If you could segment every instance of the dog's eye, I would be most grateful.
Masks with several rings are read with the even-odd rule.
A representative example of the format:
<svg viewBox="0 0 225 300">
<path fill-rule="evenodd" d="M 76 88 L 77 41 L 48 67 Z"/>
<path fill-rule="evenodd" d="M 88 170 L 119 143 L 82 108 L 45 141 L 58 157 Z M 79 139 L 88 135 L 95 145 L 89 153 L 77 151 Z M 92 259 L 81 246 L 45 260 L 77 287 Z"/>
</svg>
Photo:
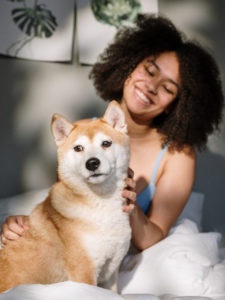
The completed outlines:
<svg viewBox="0 0 225 300">
<path fill-rule="evenodd" d="M 112 144 L 112 142 L 110 141 L 103 141 L 102 143 L 102 147 L 107 148 L 111 146 Z"/>
<path fill-rule="evenodd" d="M 84 150 L 84 147 L 82 145 L 78 145 L 74 147 L 74 151 L 76 152 L 80 152 Z"/>
</svg>

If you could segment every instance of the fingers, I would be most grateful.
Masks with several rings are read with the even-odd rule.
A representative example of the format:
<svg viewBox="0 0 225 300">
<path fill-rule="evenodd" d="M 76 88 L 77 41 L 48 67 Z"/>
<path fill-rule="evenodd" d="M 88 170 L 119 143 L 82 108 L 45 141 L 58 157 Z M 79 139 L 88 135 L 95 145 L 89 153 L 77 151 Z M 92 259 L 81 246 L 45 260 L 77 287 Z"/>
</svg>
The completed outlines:
<svg viewBox="0 0 225 300">
<path fill-rule="evenodd" d="M 134 171 L 130 168 L 128 168 L 127 172 L 128 178 L 133 178 L 134 176 Z"/>
<path fill-rule="evenodd" d="M 125 188 L 122 192 L 122 198 L 123 196 L 126 200 L 126 202 L 123 206 L 123 211 L 127 213 L 131 213 L 134 209 L 136 205 L 135 203 L 137 198 L 136 189 L 136 183 L 134 179 L 133 178 L 133 172 L 130 168 L 130 176 L 129 174 L 127 175 L 131 177 L 125 179 Z"/>
<path fill-rule="evenodd" d="M 126 189 L 122 191 L 122 197 L 126 198 L 128 200 L 128 204 L 130 202 L 134 202 L 132 203 L 136 202 L 136 200 L 137 196 L 135 191 L 131 191 Z"/>
<path fill-rule="evenodd" d="M 128 205 L 123 205 L 123 212 L 125 212 L 129 214 L 135 209 L 135 204 L 131 203 Z"/>
<path fill-rule="evenodd" d="M 20 235 L 17 234 L 13 232 L 6 229 L 5 233 L 4 234 L 2 233 L 1 237 L 1 241 L 3 245 L 5 245 L 10 241 L 18 239 Z"/>
<path fill-rule="evenodd" d="M 122 196 L 127 199 L 126 200 L 126 201 L 123 206 L 123 211 L 129 213 L 131 213 L 134 209 L 136 205 L 136 192 L 125 190 L 122 192 Z"/>
<path fill-rule="evenodd" d="M 16 221 L 20 227 L 21 227 L 26 230 L 29 228 L 29 217 L 27 216 L 16 216 Z"/>
<path fill-rule="evenodd" d="M 126 178 L 125 181 L 126 189 L 132 190 L 135 191 L 136 189 L 136 181 L 131 178 Z"/>
<path fill-rule="evenodd" d="M 29 227 L 29 218 L 25 216 L 10 216 L 12 217 L 8 217 L 2 225 L 2 229 L 1 240 L 2 245 L 4 246 L 9 242 L 17 239 L 24 234 L 24 233 Z"/>
<path fill-rule="evenodd" d="M 7 243 L 5 237 L 1 235 L 1 247 L 3 248 Z"/>
</svg>

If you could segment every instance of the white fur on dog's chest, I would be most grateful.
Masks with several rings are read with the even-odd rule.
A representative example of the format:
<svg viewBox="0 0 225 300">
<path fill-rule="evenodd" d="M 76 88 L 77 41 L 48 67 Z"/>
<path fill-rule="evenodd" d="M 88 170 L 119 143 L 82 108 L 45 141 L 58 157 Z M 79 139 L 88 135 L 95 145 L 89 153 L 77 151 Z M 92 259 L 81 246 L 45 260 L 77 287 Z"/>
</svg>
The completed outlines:
<svg viewBox="0 0 225 300">
<path fill-rule="evenodd" d="M 98 245 L 95 247 L 99 248 L 101 243 L 105 248 L 108 248 L 108 245 L 104 245 L 107 239 L 111 245 L 114 243 L 125 243 L 120 239 L 123 238 L 130 237 L 130 233 L 129 214 L 122 212 L 122 205 L 115 204 L 113 205 L 105 205 L 101 208 L 94 210 L 93 213 L 89 218 L 89 222 L 95 224 L 96 230 L 90 234 L 86 233 L 84 239 L 85 244 L 89 247 L 86 242 L 93 240 L 93 243 L 91 247 L 95 244 Z M 94 240 L 97 238 L 98 242 Z"/>
<path fill-rule="evenodd" d="M 94 232 L 88 233 L 87 232 L 82 234 L 82 243 L 87 252 L 88 255 L 92 260 L 97 269 L 97 273 L 103 269 L 104 271 L 101 275 L 100 281 L 107 279 L 113 273 L 120 263 L 122 258 L 126 255 L 129 247 L 131 235 L 131 231 L 129 221 L 129 214 L 122 212 L 122 205 L 117 202 L 110 205 L 110 203 L 106 203 L 109 205 L 103 205 L 102 209 L 96 210 L 94 214 L 90 218 L 90 222 L 96 224 L 97 228 Z M 104 265 L 107 264 L 107 268 L 104 270 Z"/>
</svg>

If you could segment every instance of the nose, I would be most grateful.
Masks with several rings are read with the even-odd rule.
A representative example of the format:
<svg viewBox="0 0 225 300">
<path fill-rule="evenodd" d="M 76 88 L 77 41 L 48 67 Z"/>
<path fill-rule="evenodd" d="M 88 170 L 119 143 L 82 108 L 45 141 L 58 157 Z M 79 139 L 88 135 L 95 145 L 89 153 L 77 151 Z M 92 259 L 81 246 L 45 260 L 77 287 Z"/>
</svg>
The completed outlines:
<svg viewBox="0 0 225 300">
<path fill-rule="evenodd" d="M 93 157 L 89 159 L 88 159 L 86 163 L 86 168 L 91 171 L 95 171 L 99 166 L 100 164 L 100 160 L 97 158 Z"/>
<path fill-rule="evenodd" d="M 153 80 L 149 80 L 147 87 L 149 93 L 154 94 L 152 95 L 157 95 L 158 88 L 158 84 L 157 81 L 152 79 Z"/>
</svg>

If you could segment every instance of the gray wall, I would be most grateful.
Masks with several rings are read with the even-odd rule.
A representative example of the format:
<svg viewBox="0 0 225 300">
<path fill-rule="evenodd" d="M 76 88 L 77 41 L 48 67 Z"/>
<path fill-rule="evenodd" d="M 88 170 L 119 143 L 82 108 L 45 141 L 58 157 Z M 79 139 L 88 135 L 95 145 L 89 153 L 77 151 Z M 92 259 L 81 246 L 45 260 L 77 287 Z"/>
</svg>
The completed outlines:
<svg viewBox="0 0 225 300">
<path fill-rule="evenodd" d="M 11 196 L 25 191 L 47 187 L 53 183 L 56 177 L 56 151 L 49 127 L 52 114 L 56 112 L 63 114 L 72 121 L 81 118 L 101 115 L 105 108 L 106 104 L 97 97 L 91 83 L 88 79 L 89 67 L 80 66 L 77 62 L 76 38 L 74 46 L 74 58 L 71 64 L 38 62 L 0 57 L 0 83 L 1 87 L 0 134 L 1 145 L 0 150 L 0 198 Z M 213 52 L 220 66 L 223 76 L 225 69 L 225 41 L 224 37 L 225 27 L 225 2 L 221 0 L 159 0 L 159 6 L 160 12 L 168 17 L 191 37 L 198 39 Z M 205 200 L 203 222 L 204 230 L 218 230 L 225 233 L 225 223 L 224 219 L 225 205 L 225 122 L 223 122 L 220 133 L 217 133 L 210 137 L 205 153 L 198 153 L 195 190 L 205 194 Z"/>
</svg>

